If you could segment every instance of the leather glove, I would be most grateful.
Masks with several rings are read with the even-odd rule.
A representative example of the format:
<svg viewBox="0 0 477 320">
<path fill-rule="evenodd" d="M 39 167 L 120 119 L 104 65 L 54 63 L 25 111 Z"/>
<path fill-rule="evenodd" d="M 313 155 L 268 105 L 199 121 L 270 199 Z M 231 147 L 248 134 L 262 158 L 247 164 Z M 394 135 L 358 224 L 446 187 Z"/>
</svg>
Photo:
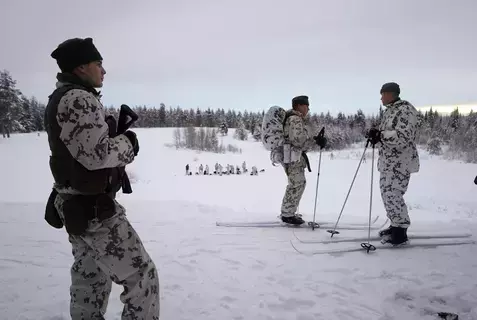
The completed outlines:
<svg viewBox="0 0 477 320">
<path fill-rule="evenodd" d="M 130 141 L 133 146 L 134 154 L 136 157 L 139 151 L 139 145 L 138 141 L 137 136 L 133 131 L 129 130 L 127 130 L 124 134 Z"/>
<path fill-rule="evenodd" d="M 367 132 L 366 137 L 371 143 L 372 145 L 376 145 L 378 142 L 382 142 L 381 139 L 381 131 L 375 128 L 372 128 Z"/>
</svg>

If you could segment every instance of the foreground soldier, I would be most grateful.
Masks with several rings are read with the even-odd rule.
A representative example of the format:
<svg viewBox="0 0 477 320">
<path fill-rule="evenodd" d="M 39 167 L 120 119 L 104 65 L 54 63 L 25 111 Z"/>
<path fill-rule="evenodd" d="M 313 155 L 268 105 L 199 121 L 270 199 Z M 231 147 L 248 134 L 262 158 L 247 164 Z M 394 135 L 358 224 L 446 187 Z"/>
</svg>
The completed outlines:
<svg viewBox="0 0 477 320">
<path fill-rule="evenodd" d="M 297 209 L 300 202 L 306 186 L 305 170 L 306 166 L 311 171 L 306 153 L 314 144 L 318 144 L 323 149 L 326 144 L 326 138 L 319 136 L 313 137 L 309 131 L 308 125 L 304 122 L 309 110 L 309 101 L 307 96 L 298 96 L 292 99 L 292 109 L 288 111 L 285 117 L 284 130 L 285 140 L 290 147 L 284 148 L 284 158 L 287 158 L 283 166 L 288 178 L 288 182 L 282 202 L 281 211 L 281 220 L 286 223 L 299 225 L 305 222 L 297 213 Z"/>
<path fill-rule="evenodd" d="M 50 97 L 45 114 L 45 124 L 51 152 L 50 168 L 55 181 L 54 188 L 47 207 L 47 222 L 58 228 L 64 224 L 68 233 L 75 262 L 71 266 L 70 313 L 73 320 L 104 319 L 113 280 L 125 288 L 120 298 L 124 305 L 122 319 L 159 320 L 159 281 L 156 267 L 146 251 L 139 237 L 127 219 L 125 209 L 115 199 L 115 193 L 120 189 L 122 176 L 120 168 L 132 162 L 139 151 L 139 146 L 135 133 L 131 131 L 112 137 L 110 133 L 98 92 L 94 88 L 102 87 L 105 71 L 102 66 L 102 58 L 92 42 L 92 38 L 82 39 L 75 38 L 64 42 L 50 55 L 56 60 L 62 72 L 57 75 L 57 88 Z"/>
<path fill-rule="evenodd" d="M 380 232 L 384 242 L 388 242 L 394 245 L 406 244 L 408 240 L 407 229 L 411 223 L 406 204 L 403 197 L 407 190 L 411 174 L 418 172 L 420 167 L 419 158 L 415 142 L 418 117 L 418 112 L 409 102 L 400 99 L 400 89 L 397 83 L 385 83 L 380 91 L 382 103 L 386 108 L 380 123 L 379 129 L 371 129 L 368 134 L 372 144 L 380 142 L 379 149 L 378 169 L 380 173 L 380 191 L 387 215 L 391 222 L 390 227 Z"/>
</svg>

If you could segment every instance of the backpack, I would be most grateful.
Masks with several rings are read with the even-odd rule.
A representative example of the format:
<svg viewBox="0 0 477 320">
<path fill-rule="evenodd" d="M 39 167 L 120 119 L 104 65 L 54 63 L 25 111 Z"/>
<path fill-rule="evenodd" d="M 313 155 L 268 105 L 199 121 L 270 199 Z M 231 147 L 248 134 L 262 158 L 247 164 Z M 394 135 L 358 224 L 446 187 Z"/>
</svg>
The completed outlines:
<svg viewBox="0 0 477 320">
<path fill-rule="evenodd" d="M 266 150 L 271 151 L 270 158 L 273 165 L 280 164 L 284 163 L 284 146 L 285 144 L 284 127 L 285 122 L 288 117 L 286 110 L 278 106 L 272 106 L 264 115 L 262 123 L 262 134 L 261 139 L 264 146 Z"/>
</svg>

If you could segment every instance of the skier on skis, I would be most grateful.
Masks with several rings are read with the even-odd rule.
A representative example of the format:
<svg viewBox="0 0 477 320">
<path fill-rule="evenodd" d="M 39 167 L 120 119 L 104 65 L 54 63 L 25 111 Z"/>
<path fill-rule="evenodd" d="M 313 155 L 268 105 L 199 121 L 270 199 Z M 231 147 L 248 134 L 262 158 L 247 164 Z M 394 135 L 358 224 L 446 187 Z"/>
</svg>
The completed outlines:
<svg viewBox="0 0 477 320">
<path fill-rule="evenodd" d="M 287 111 L 286 120 L 284 124 L 284 132 L 285 140 L 289 142 L 290 148 L 284 151 L 284 158 L 291 160 L 282 164 L 288 179 L 288 184 L 282 201 L 281 212 L 281 220 L 286 223 L 299 225 L 305 222 L 300 216 L 296 215 L 297 208 L 300 202 L 306 186 L 305 167 L 311 171 L 306 153 L 314 144 L 318 144 L 323 149 L 326 144 L 326 138 L 323 136 L 318 136 L 312 137 L 309 126 L 305 122 L 305 118 L 309 111 L 309 100 L 307 96 L 297 96 L 292 99 L 292 109 Z"/>
<path fill-rule="evenodd" d="M 390 226 L 379 233 L 383 240 L 394 245 L 406 244 L 408 240 L 407 230 L 411 223 L 406 204 L 403 197 L 407 190 L 411 175 L 419 171 L 420 167 L 419 158 L 415 142 L 417 129 L 418 113 L 414 106 L 407 101 L 400 99 L 400 88 L 398 84 L 390 82 L 383 85 L 381 89 L 381 100 L 386 109 L 383 115 L 378 129 L 374 128 L 370 129 L 367 135 L 373 145 L 379 143 L 378 171 L 380 172 L 380 190 L 387 216 L 391 222 Z"/>
<path fill-rule="evenodd" d="M 110 129 L 105 119 L 105 112 L 95 88 L 102 87 L 105 71 L 102 65 L 102 57 L 90 39 L 74 38 L 61 43 L 51 54 L 61 70 L 57 77 L 56 90 L 50 95 L 45 114 L 45 124 L 51 152 L 50 167 L 54 181 L 53 191 L 49 198 L 45 218 L 55 229 L 65 226 L 73 249 L 74 261 L 71 268 L 70 305 L 70 314 L 73 320 L 88 319 L 103 319 L 108 303 L 112 281 L 125 288 L 120 298 L 124 305 L 121 319 L 159 319 L 159 280 L 156 267 L 136 232 L 127 219 L 125 208 L 115 200 L 115 194 L 121 186 L 120 169 L 133 161 L 139 150 L 138 140 L 135 133 L 129 130 L 116 136 L 110 136 Z"/>
</svg>

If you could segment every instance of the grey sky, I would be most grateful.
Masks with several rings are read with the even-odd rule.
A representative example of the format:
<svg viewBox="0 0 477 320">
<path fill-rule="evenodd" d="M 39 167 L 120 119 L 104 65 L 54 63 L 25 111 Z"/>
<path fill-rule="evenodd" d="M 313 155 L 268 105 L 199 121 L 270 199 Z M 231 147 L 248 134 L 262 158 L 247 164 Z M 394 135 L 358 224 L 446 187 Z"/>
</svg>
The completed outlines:
<svg viewBox="0 0 477 320">
<path fill-rule="evenodd" d="M 54 86 L 57 67 L 50 54 L 59 43 L 70 37 L 92 37 L 103 57 L 107 73 L 102 91 L 104 104 L 158 105 L 162 102 L 169 106 L 258 110 L 276 104 L 288 107 L 293 96 L 303 94 L 309 95 L 312 111 L 353 112 L 360 108 L 367 113 L 375 112 L 380 104 L 379 90 L 383 82 L 396 81 L 401 85 L 402 97 L 417 106 L 433 104 L 448 104 L 477 102 L 477 0 L 359 0 L 274 0 L 207 0 L 111 1 L 59 1 L 0 0 L 0 69 L 8 69 L 26 95 L 33 95 L 45 103 Z"/>
</svg>

